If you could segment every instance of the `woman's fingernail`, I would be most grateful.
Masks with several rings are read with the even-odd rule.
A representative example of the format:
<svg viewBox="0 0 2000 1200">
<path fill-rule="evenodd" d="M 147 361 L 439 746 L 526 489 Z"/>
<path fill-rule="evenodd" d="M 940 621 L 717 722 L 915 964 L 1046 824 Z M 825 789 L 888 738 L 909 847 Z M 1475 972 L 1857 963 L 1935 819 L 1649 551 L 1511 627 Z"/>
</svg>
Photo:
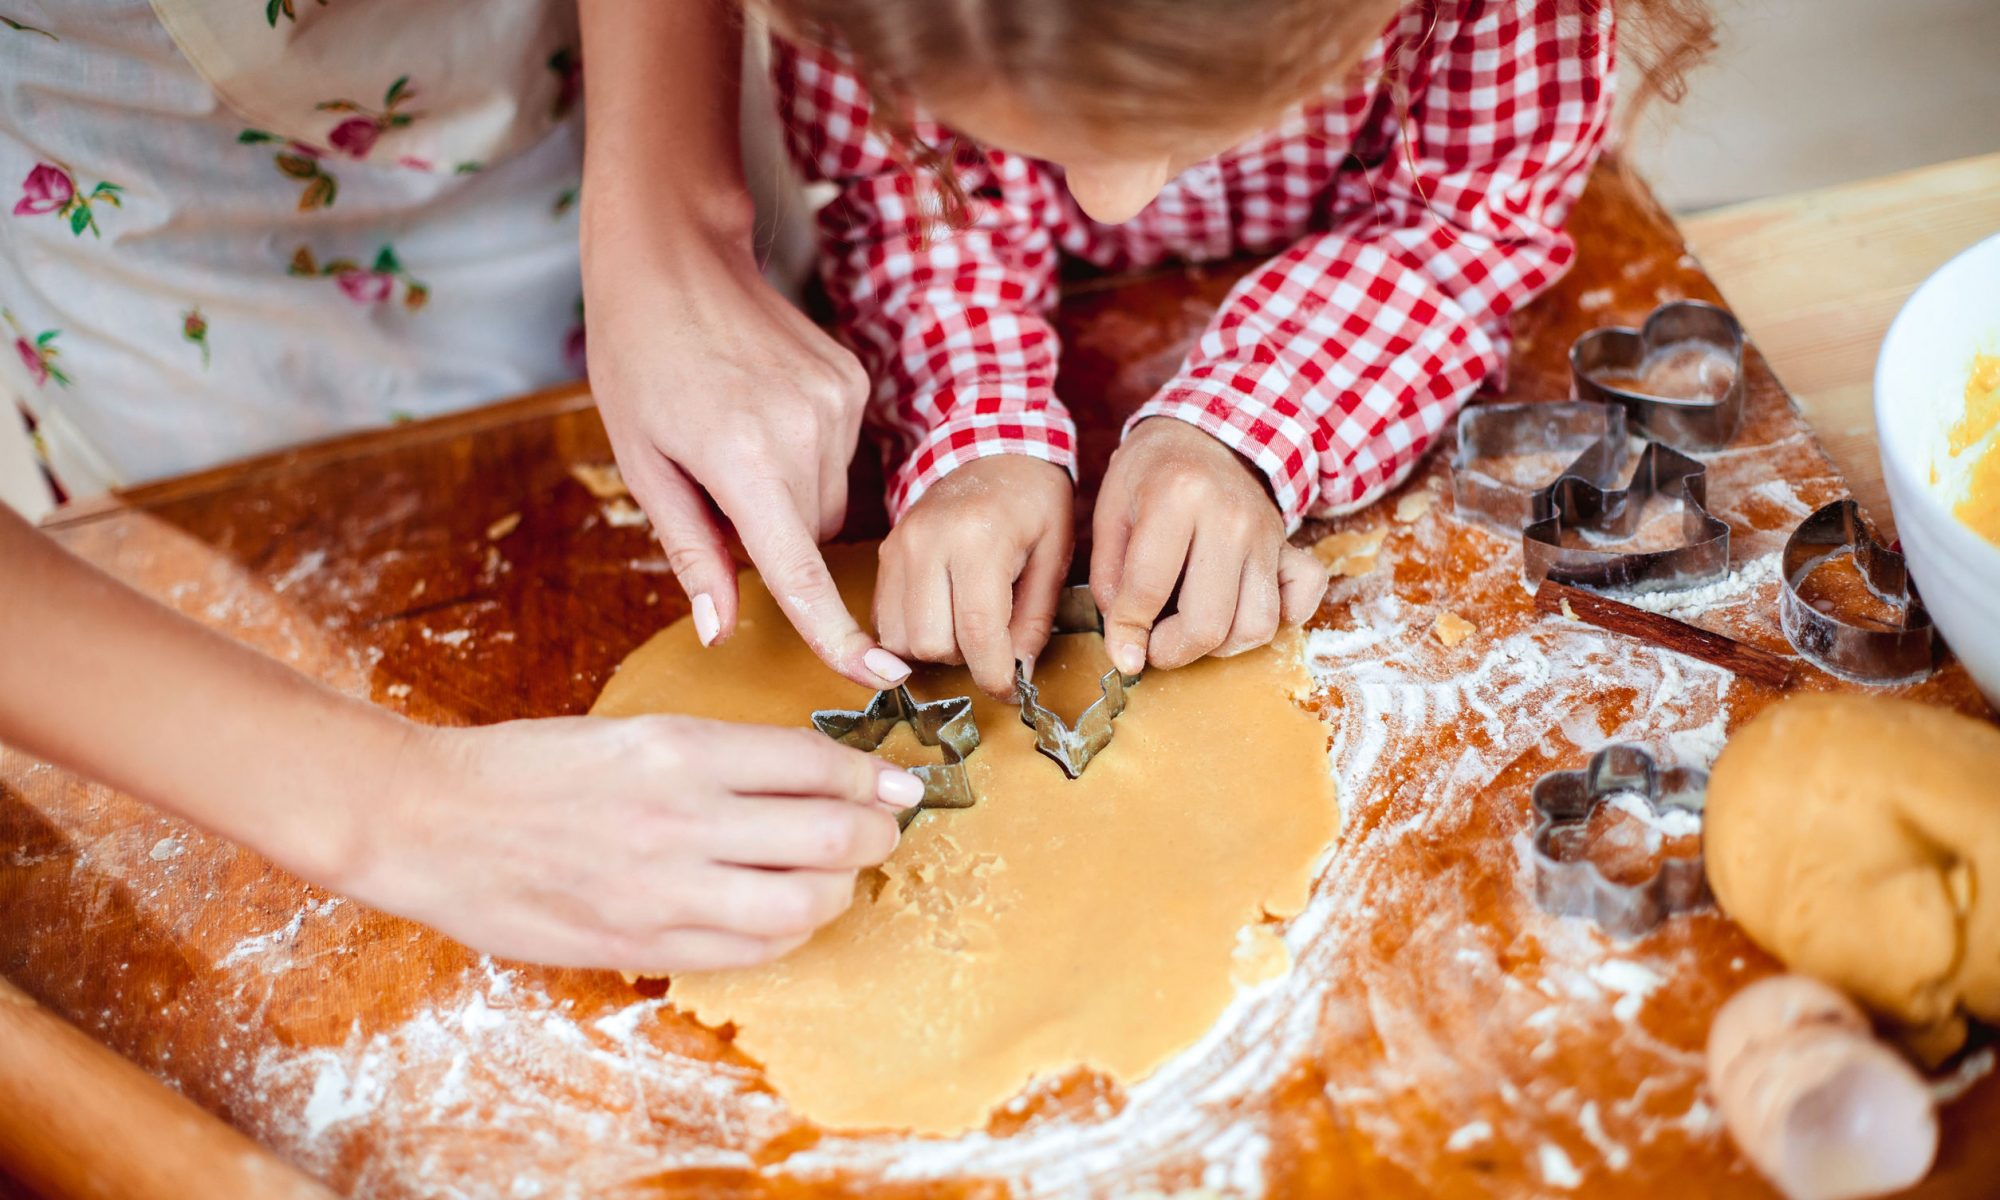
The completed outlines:
<svg viewBox="0 0 2000 1200">
<path fill-rule="evenodd" d="M 899 658 L 885 649 L 878 647 L 869 650 L 863 657 L 863 664 L 874 674 L 893 685 L 899 684 L 911 674 L 911 668 Z"/>
<path fill-rule="evenodd" d="M 878 799 L 900 811 L 915 807 L 922 801 L 925 790 L 924 782 L 912 773 L 900 770 L 882 772 L 878 778 L 877 791 Z"/>
<path fill-rule="evenodd" d="M 713 646 L 720 632 L 719 616 L 713 599 L 706 593 L 701 593 L 694 596 L 691 603 L 691 614 L 697 636 L 703 646 Z"/>
<path fill-rule="evenodd" d="M 1114 663 L 1123 674 L 1132 675 L 1140 673 L 1145 664 L 1145 655 L 1143 649 L 1135 644 L 1128 643 L 1117 647 L 1112 655 Z"/>
</svg>

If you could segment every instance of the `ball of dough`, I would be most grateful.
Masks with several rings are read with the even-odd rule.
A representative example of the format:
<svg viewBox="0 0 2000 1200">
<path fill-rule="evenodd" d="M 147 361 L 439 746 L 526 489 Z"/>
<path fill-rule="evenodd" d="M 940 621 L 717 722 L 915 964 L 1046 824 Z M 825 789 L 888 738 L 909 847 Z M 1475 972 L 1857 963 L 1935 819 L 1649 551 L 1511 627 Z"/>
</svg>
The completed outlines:
<svg viewBox="0 0 2000 1200">
<path fill-rule="evenodd" d="M 1839 987 L 1937 1051 L 1962 1027 L 1963 1013 L 2000 1022 L 2000 728 L 1981 720 L 1915 702 L 1860 695 L 1801 695 L 1776 704 L 1732 736 L 1710 774 L 1703 848 L 1709 880 L 1719 903 L 1759 944 L 1791 967 Z"/>
</svg>

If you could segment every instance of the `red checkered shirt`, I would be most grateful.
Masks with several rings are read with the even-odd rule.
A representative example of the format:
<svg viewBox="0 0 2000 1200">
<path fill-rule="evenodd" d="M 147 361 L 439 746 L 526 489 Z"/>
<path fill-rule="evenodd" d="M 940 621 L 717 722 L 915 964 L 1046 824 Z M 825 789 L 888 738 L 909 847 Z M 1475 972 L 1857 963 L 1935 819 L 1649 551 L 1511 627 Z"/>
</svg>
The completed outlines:
<svg viewBox="0 0 2000 1200">
<path fill-rule="evenodd" d="M 1022 453 L 1074 469 L 1075 425 L 1053 391 L 1059 346 L 1047 318 L 1057 299 L 1057 263 L 1066 254 L 1111 271 L 1251 255 L 1272 256 L 1235 286 L 1171 381 L 1132 418 L 1177 417 L 1214 435 L 1264 472 L 1288 524 L 1365 505 L 1406 476 L 1475 389 L 1505 366 L 1507 315 L 1561 275 L 1574 251 L 1561 228 L 1603 141 L 1612 89 L 1613 17 L 1609 0 L 1439 0 L 1405 8 L 1365 58 L 1360 89 L 1294 107 L 1275 129 L 1184 171 L 1136 218 L 1115 226 L 1089 220 L 1069 196 L 1059 167 L 993 149 L 958 168 L 977 220 L 963 232 L 938 228 L 933 188 L 870 120 L 870 99 L 840 55 L 777 42 L 772 71 L 792 153 L 809 179 L 836 185 L 836 198 L 821 210 L 822 271 L 844 336 L 877 382 L 869 417 L 893 439 L 889 508 L 897 517 L 930 485 L 964 463 L 990 454 Z M 918 119 L 917 136 L 944 146 L 952 131 Z"/>
</svg>

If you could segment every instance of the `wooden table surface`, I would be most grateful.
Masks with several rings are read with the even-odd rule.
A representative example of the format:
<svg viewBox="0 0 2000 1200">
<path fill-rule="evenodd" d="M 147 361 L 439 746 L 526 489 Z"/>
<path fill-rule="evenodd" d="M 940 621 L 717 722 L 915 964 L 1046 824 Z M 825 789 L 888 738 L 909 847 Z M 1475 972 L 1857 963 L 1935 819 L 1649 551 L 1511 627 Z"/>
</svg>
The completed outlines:
<svg viewBox="0 0 2000 1200">
<path fill-rule="evenodd" d="M 915 1195 L 1104 1194 L 1210 1185 L 1223 1193 L 1518 1196 L 1528 1194 L 1762 1196 L 1769 1193 L 1734 1153 L 1703 1099 L 1699 1051 L 1715 1006 L 1774 965 L 1718 914 L 1696 915 L 1627 945 L 1533 909 L 1516 852 L 1537 773 L 1579 764 L 1582 744 L 1647 724 L 1699 678 L 1713 725 L 1691 733 L 1697 750 L 1771 701 L 1771 693 L 1606 637 L 1548 631 L 1514 576 L 1517 547 L 1454 521 L 1436 457 L 1408 486 L 1442 495 L 1367 578 L 1340 581 L 1317 619 L 1331 656 L 1364 635 L 1367 613 L 1429 614 L 1449 603 L 1480 628 L 1456 660 L 1414 625 L 1352 659 L 1422 663 L 1437 683 L 1374 691 L 1341 677 L 1312 702 L 1333 728 L 1344 824 L 1295 947 L 1307 1000 L 1256 1010 L 1291 1032 L 1230 1034 L 1195 1097 L 1116 1087 L 1085 1072 L 1047 1083 L 964 1144 L 920 1145 L 801 1126 L 728 1041 L 608 975 L 490 962 L 422 928 L 331 897 L 137 802 L 0 749 L 0 974 L 348 1195 Z M 153 485 L 54 523 L 64 545 L 168 603 L 339 687 L 433 723 L 582 712 L 621 656 L 686 609 L 646 531 L 613 524 L 568 468 L 609 459 L 602 429 L 583 391 L 570 389 Z M 1568 342 L 1594 323 L 1638 320 L 1659 299 L 1715 294 L 1642 186 L 1607 163 L 1576 213 L 1577 270 L 1517 322 L 1511 397 L 1560 399 Z M 1101 467 L 1121 418 L 1157 384 L 1231 282 L 1232 271 L 1196 270 L 1074 291 L 1064 310 L 1063 392 L 1080 411 L 1086 460 Z M 1769 557 L 1801 511 L 1843 488 L 1756 352 L 1746 361 L 1751 413 L 1738 443 L 1710 457 L 1712 506 L 1729 522 L 1746 572 Z M 2000 1174 L 2000 1082 L 1987 1075 L 1945 1111 L 1944 1156 L 1922 1195 L 1984 1197 Z M 1598 666 L 1652 663 L 1642 685 L 1604 684 L 1498 652 L 1553 635 Z M 1780 651 L 1767 577 L 1701 620 Z M 1954 667 L 1909 694 L 1974 712 L 1985 708 Z M 1417 710 L 1384 741 L 1377 700 Z M 1148 1118 L 1162 1105 L 1193 1123 L 1166 1129 Z M 1383 523 L 1380 510 L 1343 520 L 1342 529 Z M 1281 1039 L 1291 1056 L 1252 1070 Z M 1486 681 L 1453 692 L 1460 668 Z"/>
<path fill-rule="evenodd" d="M 1946 261 L 1971 245 L 2000 231 L 2000 152 L 1819 190 L 1760 200 L 1703 213 L 1681 223 L 1689 246 L 1803 410 L 1873 520 L 1893 532 L 1894 521 L 1882 480 L 1872 408 L 1874 363 L 1889 324 L 1914 288 Z"/>
</svg>

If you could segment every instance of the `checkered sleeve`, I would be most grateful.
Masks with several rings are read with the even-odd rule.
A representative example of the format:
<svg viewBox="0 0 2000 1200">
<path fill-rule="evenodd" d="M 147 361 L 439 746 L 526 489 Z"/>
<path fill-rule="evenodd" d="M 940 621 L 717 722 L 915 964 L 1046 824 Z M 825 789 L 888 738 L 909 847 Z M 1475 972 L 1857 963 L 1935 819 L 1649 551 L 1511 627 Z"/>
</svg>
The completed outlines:
<svg viewBox="0 0 2000 1200">
<path fill-rule="evenodd" d="M 836 195 L 820 212 L 821 273 L 835 311 L 837 331 L 856 352 L 875 384 L 867 419 L 890 440 L 889 513 L 896 520 L 930 486 L 960 465 L 994 454 L 1025 454 L 1074 471 L 1075 426 L 1053 392 L 1059 342 L 1046 317 L 1055 302 L 1056 247 L 1050 226 L 1036 210 L 1026 161 L 995 151 L 959 164 L 958 175 L 976 215 L 972 227 L 954 232 L 939 221 L 936 185 L 870 125 L 871 103 L 852 69 L 834 53 L 776 41 L 773 71 L 792 157 L 810 181 L 832 185 Z M 949 146 L 949 132 L 919 121 L 914 134 L 930 146 Z"/>
<path fill-rule="evenodd" d="M 1290 528 L 1307 515 L 1330 515 L 1364 506 L 1405 477 L 1476 388 L 1505 365 L 1507 315 L 1562 275 L 1574 251 L 1562 228 L 1605 135 L 1612 86 L 1613 8 L 1542 0 L 1469 0 L 1455 5 L 1419 5 L 1407 14 L 1390 61 L 1403 76 L 1408 103 L 1399 138 L 1351 192 L 1359 201 L 1336 209 L 1333 229 L 1304 238 L 1238 283 L 1174 379 L 1132 419 L 1168 416 L 1195 424 L 1237 450 L 1265 474 Z"/>
</svg>

